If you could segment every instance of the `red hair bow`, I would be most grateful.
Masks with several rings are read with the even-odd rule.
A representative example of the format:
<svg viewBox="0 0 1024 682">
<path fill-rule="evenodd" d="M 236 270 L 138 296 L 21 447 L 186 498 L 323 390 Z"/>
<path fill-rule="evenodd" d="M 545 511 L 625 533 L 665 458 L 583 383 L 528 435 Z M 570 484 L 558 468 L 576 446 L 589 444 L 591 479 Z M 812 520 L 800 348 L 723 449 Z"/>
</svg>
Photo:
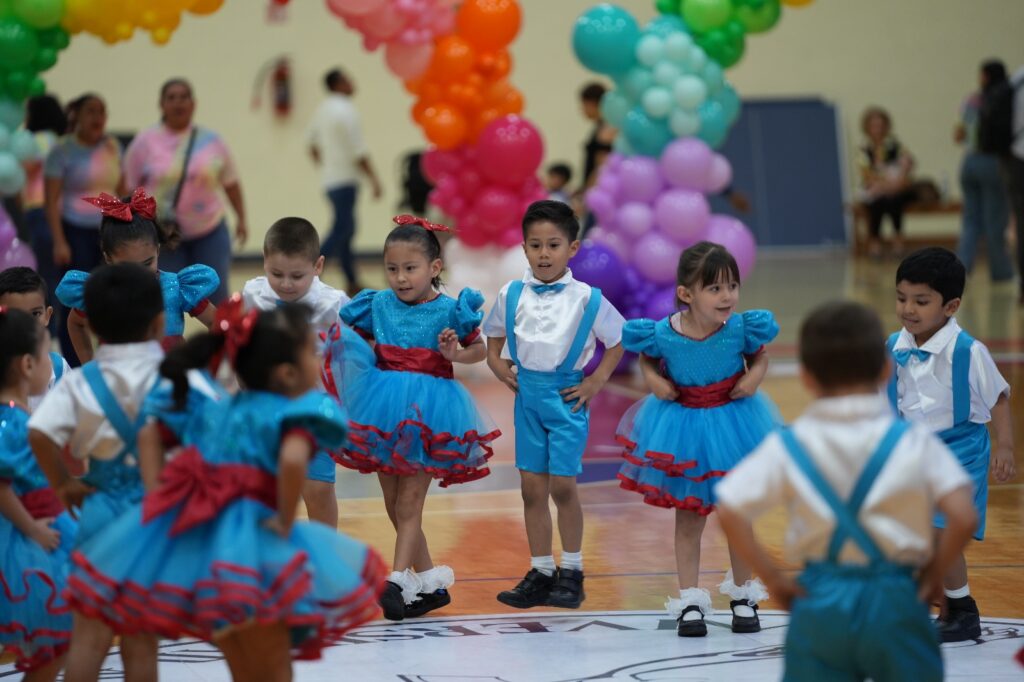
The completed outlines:
<svg viewBox="0 0 1024 682">
<path fill-rule="evenodd" d="M 229 364 L 234 367 L 239 349 L 247 345 L 251 338 L 259 313 L 258 308 L 246 313 L 241 295 L 237 293 L 231 296 L 228 301 L 218 307 L 215 320 L 210 332 L 224 337 L 223 347 L 214 357 L 210 365 L 211 372 L 215 373 L 226 356 Z"/>
<path fill-rule="evenodd" d="M 100 208 L 103 216 L 130 223 L 134 213 L 153 221 L 156 217 L 157 205 L 155 199 L 146 193 L 143 187 L 136 188 L 128 202 L 123 202 L 118 198 L 106 193 L 102 193 L 95 197 L 84 197 L 82 200 Z"/>
<path fill-rule="evenodd" d="M 436 232 L 444 232 L 454 234 L 455 230 L 448 226 L 441 224 L 431 222 L 422 217 L 418 217 L 408 214 L 404 214 L 393 217 L 393 222 L 400 226 L 414 224 L 418 225 L 429 231 Z"/>
</svg>

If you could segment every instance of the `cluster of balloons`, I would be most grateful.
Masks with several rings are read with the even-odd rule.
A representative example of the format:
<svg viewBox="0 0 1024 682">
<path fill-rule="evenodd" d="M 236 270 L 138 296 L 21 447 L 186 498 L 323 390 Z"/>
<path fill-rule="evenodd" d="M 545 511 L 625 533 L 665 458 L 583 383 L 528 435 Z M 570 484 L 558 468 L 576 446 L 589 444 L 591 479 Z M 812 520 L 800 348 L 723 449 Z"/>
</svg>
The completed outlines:
<svg viewBox="0 0 1024 682">
<path fill-rule="evenodd" d="M 37 264 L 33 253 L 29 245 L 18 239 L 16 233 L 16 227 L 4 208 L 0 205 L 0 271 L 13 267 L 25 266 L 35 269 Z"/>
<path fill-rule="evenodd" d="M 65 0 L 11 0 L 0 3 L 0 96 L 20 101 L 31 95 L 43 94 L 46 86 L 39 74 L 56 64 L 59 51 L 67 47 L 69 43 L 68 33 L 61 27 Z"/>
<path fill-rule="evenodd" d="M 32 133 L 18 127 L 21 121 L 21 106 L 10 100 L 2 100 L 0 104 L 0 196 L 9 196 L 17 194 L 23 186 L 26 178 L 22 163 L 39 157 L 39 148 Z"/>
<path fill-rule="evenodd" d="M 621 8 L 609 5 L 599 5 L 579 16 L 574 29 L 573 44 L 577 57 L 588 68 L 612 77 L 616 87 L 604 96 L 601 106 L 604 119 L 622 131 L 615 145 L 620 152 L 657 157 L 672 139 L 697 135 L 713 147 L 721 146 L 739 113 L 740 102 L 735 90 L 725 82 L 721 66 L 707 54 L 687 31 L 687 25 L 678 17 L 662 16 L 652 21 L 641 31 L 632 15 Z"/>
<path fill-rule="evenodd" d="M 223 4 L 224 0 L 14 0 L 25 4 L 55 6 L 63 9 L 62 26 L 72 34 L 85 32 L 95 35 L 108 44 L 129 40 L 137 28 L 148 31 L 153 42 L 159 45 L 166 44 L 180 23 L 182 13 L 186 11 L 197 15 L 207 15 L 217 11 Z"/>
<path fill-rule="evenodd" d="M 521 12 L 517 0 L 467 0 L 458 8 L 455 31 L 438 39 L 420 75 L 405 81 L 406 90 L 418 97 L 412 109 L 412 116 L 430 142 L 441 149 L 453 149 L 461 145 L 474 143 L 489 123 L 503 116 L 521 113 L 525 104 L 522 93 L 508 82 L 508 77 L 513 64 L 507 48 L 518 33 L 521 23 Z M 389 61 L 394 71 L 397 66 Z"/>
<path fill-rule="evenodd" d="M 482 132 L 475 145 L 461 147 L 456 150 L 431 149 L 424 155 L 422 168 L 435 187 L 429 200 L 452 218 L 460 240 L 465 246 L 473 248 L 496 245 L 507 249 L 522 243 L 521 219 L 529 204 L 546 196 L 543 187 L 537 177 L 537 171 L 543 158 L 544 145 L 540 134 L 531 122 L 518 116 L 509 115 L 491 122 Z"/>
<path fill-rule="evenodd" d="M 419 76 L 427 69 L 434 52 L 434 40 L 452 32 L 455 26 L 455 12 L 452 0 L 326 0 L 327 8 L 342 20 L 348 27 L 356 30 L 362 35 L 364 48 L 371 52 L 384 45 L 386 64 L 395 75 L 404 80 Z"/>
</svg>

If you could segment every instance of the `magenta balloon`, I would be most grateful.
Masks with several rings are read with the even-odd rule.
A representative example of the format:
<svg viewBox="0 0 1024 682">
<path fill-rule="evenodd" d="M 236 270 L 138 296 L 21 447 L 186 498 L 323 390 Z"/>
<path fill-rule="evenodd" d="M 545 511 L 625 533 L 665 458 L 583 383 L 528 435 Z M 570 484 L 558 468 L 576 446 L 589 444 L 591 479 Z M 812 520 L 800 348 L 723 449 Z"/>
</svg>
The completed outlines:
<svg viewBox="0 0 1024 682">
<path fill-rule="evenodd" d="M 536 127 L 526 119 L 512 114 L 491 122 L 480 134 L 476 147 L 478 156 L 482 161 L 479 165 L 481 173 L 496 184 L 517 187 L 536 173 L 543 158 L 544 148 L 542 137 Z"/>
<path fill-rule="evenodd" d="M 704 191 L 713 194 L 719 194 L 731 184 L 732 180 L 732 170 L 731 165 L 725 157 L 719 154 L 714 155 L 708 175 L 708 183 Z"/>
<path fill-rule="evenodd" d="M 656 160 L 648 157 L 635 156 L 623 159 L 617 171 L 621 182 L 621 200 L 626 201 L 633 201 L 647 203 L 651 202 L 663 188 L 664 183 Z"/>
<path fill-rule="evenodd" d="M 654 225 L 654 214 L 648 204 L 637 202 L 628 202 L 620 207 L 616 215 L 616 224 L 626 237 L 633 238 L 640 237 L 652 229 Z"/>
<path fill-rule="evenodd" d="M 711 168 L 713 159 L 713 153 L 706 143 L 696 138 L 690 137 L 676 140 L 667 146 L 663 152 L 660 161 L 660 167 L 666 181 L 676 187 L 699 190 L 705 190 L 708 184 L 707 178 Z"/>
<path fill-rule="evenodd" d="M 673 314 L 680 308 L 676 298 L 676 287 L 674 284 L 658 289 L 656 293 L 645 300 L 643 316 L 650 319 L 656 320 L 660 320 Z"/>
<path fill-rule="evenodd" d="M 28 267 L 34 270 L 37 266 L 36 259 L 30 247 L 25 243 L 16 238 L 10 242 L 8 247 L 0 253 L 0 271 L 15 267 Z"/>
<path fill-rule="evenodd" d="M 517 195 L 506 189 L 492 186 L 482 190 L 477 194 L 472 206 L 472 212 L 477 216 L 483 229 L 492 234 L 498 235 L 511 223 L 521 217 L 519 214 L 520 202 Z"/>
<path fill-rule="evenodd" d="M 706 234 L 704 238 L 709 241 L 722 245 L 731 253 L 736 260 L 740 271 L 741 278 L 746 278 L 752 270 L 755 262 L 756 252 L 756 240 L 748 228 L 740 221 L 730 216 L 717 214 L 711 216 Z"/>
<path fill-rule="evenodd" d="M 656 222 L 660 230 L 675 241 L 678 246 L 688 246 L 699 240 L 705 233 L 710 215 L 710 208 L 704 195 L 697 191 L 681 189 L 671 189 L 662 193 L 657 200 L 654 213 Z"/>
<path fill-rule="evenodd" d="M 614 222 L 616 211 L 616 207 L 614 199 L 606 192 L 600 188 L 596 187 L 588 191 L 585 199 L 587 207 L 594 213 L 600 223 L 608 229 Z"/>
<path fill-rule="evenodd" d="M 652 231 L 642 237 L 634 243 L 632 265 L 649 281 L 660 286 L 668 285 L 675 282 L 677 265 L 680 249 L 676 244 L 657 231 Z"/>
<path fill-rule="evenodd" d="M 430 63 L 433 53 L 433 45 L 429 43 L 423 44 L 404 44 L 396 41 L 387 44 L 385 50 L 385 61 L 387 66 L 395 75 L 404 80 L 413 79 L 425 72 Z"/>
<path fill-rule="evenodd" d="M 433 184 L 437 185 L 443 176 L 455 173 L 462 167 L 463 163 L 459 155 L 451 151 L 445 151 L 434 148 L 428 150 L 423 154 L 421 162 L 422 170 Z"/>
</svg>

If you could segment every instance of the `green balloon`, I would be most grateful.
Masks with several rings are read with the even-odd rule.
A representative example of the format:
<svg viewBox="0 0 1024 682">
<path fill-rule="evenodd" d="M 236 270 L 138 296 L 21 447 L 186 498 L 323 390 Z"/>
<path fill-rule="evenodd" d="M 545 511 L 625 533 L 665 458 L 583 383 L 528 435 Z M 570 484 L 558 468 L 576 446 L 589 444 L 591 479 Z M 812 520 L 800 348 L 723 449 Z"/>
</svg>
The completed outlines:
<svg viewBox="0 0 1024 682">
<path fill-rule="evenodd" d="M 33 66 L 36 71 L 44 71 L 54 66 L 57 61 L 57 52 L 54 48 L 44 47 L 38 50 L 37 55 L 33 63 Z"/>
<path fill-rule="evenodd" d="M 684 0 L 682 4 L 682 16 L 686 23 L 696 32 L 707 32 L 723 26 L 728 22 L 732 14 L 732 0 Z"/>
<path fill-rule="evenodd" d="M 11 17 L 0 18 L 0 65 L 10 68 L 26 66 L 32 63 L 38 51 L 39 45 L 35 31 L 21 21 Z"/>
<path fill-rule="evenodd" d="M 32 74 L 22 71 L 12 71 L 7 74 L 5 79 L 8 93 L 16 100 L 22 100 L 28 96 L 32 79 Z"/>
<path fill-rule="evenodd" d="M 678 14 L 680 10 L 680 5 L 682 0 L 656 0 L 655 5 L 657 11 L 661 14 Z"/>
<path fill-rule="evenodd" d="M 70 38 L 67 32 L 62 28 L 57 26 L 52 28 L 38 31 L 37 33 L 39 41 L 42 46 L 51 48 L 55 50 L 61 50 L 67 48 L 70 42 Z"/>
<path fill-rule="evenodd" d="M 46 93 L 46 85 L 44 80 L 37 75 L 31 80 L 29 87 L 29 96 L 38 96 Z"/>
<path fill-rule="evenodd" d="M 697 37 L 697 43 L 713 61 L 717 62 L 723 69 L 731 67 L 739 61 L 743 54 L 745 45 L 745 41 L 741 26 L 738 34 L 730 24 L 722 28 L 707 32 Z"/>
<path fill-rule="evenodd" d="M 781 6 L 779 0 L 764 0 L 756 7 L 749 3 L 738 6 L 735 14 L 738 21 L 748 33 L 761 33 L 769 30 L 777 23 L 781 15 Z"/>
<path fill-rule="evenodd" d="M 11 7 L 14 14 L 30 26 L 39 29 L 49 28 L 58 25 L 64 13 L 64 0 L 12 0 Z"/>
</svg>

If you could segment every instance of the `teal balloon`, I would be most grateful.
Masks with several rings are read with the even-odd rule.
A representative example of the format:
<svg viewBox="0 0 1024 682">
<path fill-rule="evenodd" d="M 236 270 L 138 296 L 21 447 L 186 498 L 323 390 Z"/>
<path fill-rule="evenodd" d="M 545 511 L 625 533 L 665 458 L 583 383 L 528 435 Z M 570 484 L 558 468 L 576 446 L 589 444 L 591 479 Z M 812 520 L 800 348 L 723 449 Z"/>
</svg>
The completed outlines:
<svg viewBox="0 0 1024 682">
<path fill-rule="evenodd" d="M 39 44 L 35 30 L 16 18 L 8 16 L 0 19 L 0 65 L 9 68 L 17 68 L 30 65 L 36 56 L 39 48 Z"/>
<path fill-rule="evenodd" d="M 616 89 L 605 93 L 601 101 L 600 108 L 602 116 L 608 123 L 617 128 L 621 126 L 625 120 L 627 114 L 633 105 L 629 99 Z"/>
<path fill-rule="evenodd" d="M 613 150 L 624 156 L 631 156 L 636 154 L 635 150 L 631 146 L 623 135 L 618 135 L 613 142 Z"/>
<path fill-rule="evenodd" d="M 653 70 L 653 77 L 656 84 L 664 87 L 671 88 L 682 73 L 681 69 L 669 61 L 662 61 L 657 64 Z"/>
<path fill-rule="evenodd" d="M 669 126 L 673 133 L 678 137 L 689 137 L 697 134 L 700 129 L 701 123 L 701 119 L 697 113 L 677 108 L 671 114 L 669 120 Z"/>
<path fill-rule="evenodd" d="M 628 114 L 621 130 L 627 141 L 636 154 L 653 157 L 659 157 L 663 149 L 671 142 L 674 137 L 666 122 L 654 120 L 648 116 L 639 108 L 634 108 Z"/>
<path fill-rule="evenodd" d="M 781 6 L 779 0 L 763 0 L 756 3 L 752 2 L 742 3 L 736 7 L 735 16 L 739 23 L 743 25 L 746 31 L 752 33 L 759 33 L 768 31 L 777 23 L 781 15 Z"/>
<path fill-rule="evenodd" d="M 667 88 L 661 87 L 653 87 L 646 92 L 642 99 L 642 105 L 646 114 L 652 118 L 657 119 L 663 119 L 667 117 L 673 108 L 673 98 L 671 93 Z"/>
<path fill-rule="evenodd" d="M 643 96 L 644 92 L 655 84 L 652 72 L 645 67 L 637 66 L 629 71 L 624 77 L 620 78 L 617 82 L 626 97 L 635 102 L 640 100 Z"/>
<path fill-rule="evenodd" d="M 724 73 L 721 66 L 716 62 L 712 60 L 706 63 L 702 73 L 702 77 L 707 86 L 709 94 L 714 95 L 718 93 L 725 84 Z"/>
<path fill-rule="evenodd" d="M 612 5 L 602 4 L 592 8 L 578 18 L 574 27 L 572 41 L 574 51 L 579 61 L 590 70 L 609 75 L 624 73 L 636 63 L 635 50 L 640 37 L 640 29 L 635 19 L 624 9 Z"/>
<path fill-rule="evenodd" d="M 636 52 L 636 56 L 639 62 L 644 65 L 652 68 L 665 57 L 665 45 L 663 40 L 659 37 L 649 34 L 641 37 L 637 45 Z"/>
<path fill-rule="evenodd" d="M 665 39 L 678 32 L 689 33 L 689 30 L 686 24 L 678 15 L 678 10 L 671 12 L 663 12 L 662 15 L 650 21 L 644 28 L 644 34 L 653 35 Z"/>
<path fill-rule="evenodd" d="M 6 151 L 9 147 L 11 138 L 11 134 L 8 128 L 4 126 L 0 125 L 0 152 Z"/>
<path fill-rule="evenodd" d="M 12 0 L 11 7 L 13 13 L 33 28 L 42 29 L 56 26 L 60 21 L 64 12 L 64 0 Z"/>
<path fill-rule="evenodd" d="M 664 45 L 665 57 L 677 65 L 682 65 L 688 62 L 690 51 L 694 44 L 692 38 L 687 34 L 683 32 L 676 32 L 664 38 Z"/>
<path fill-rule="evenodd" d="M 9 98 L 0 98 L 0 124 L 10 130 L 15 129 L 20 126 L 24 118 L 24 110 L 21 104 Z"/>
<path fill-rule="evenodd" d="M 700 129 L 697 136 L 713 148 L 717 148 L 723 144 L 728 134 L 729 126 L 723 109 L 720 103 L 709 99 L 703 103 L 697 111 L 700 118 Z"/>
<path fill-rule="evenodd" d="M 741 107 L 741 101 L 734 88 L 730 85 L 727 85 L 718 93 L 717 100 L 721 106 L 726 119 L 726 123 L 730 126 L 735 122 L 739 115 Z"/>
<path fill-rule="evenodd" d="M 0 152 L 0 195 L 8 196 L 16 194 L 21 190 L 25 182 L 25 174 L 21 165 L 18 161 L 12 154 L 5 152 Z"/>
<path fill-rule="evenodd" d="M 39 158 L 39 147 L 33 134 L 26 130 L 21 129 L 14 132 L 10 137 L 8 144 L 8 148 L 18 161 L 23 161 Z"/>
</svg>

